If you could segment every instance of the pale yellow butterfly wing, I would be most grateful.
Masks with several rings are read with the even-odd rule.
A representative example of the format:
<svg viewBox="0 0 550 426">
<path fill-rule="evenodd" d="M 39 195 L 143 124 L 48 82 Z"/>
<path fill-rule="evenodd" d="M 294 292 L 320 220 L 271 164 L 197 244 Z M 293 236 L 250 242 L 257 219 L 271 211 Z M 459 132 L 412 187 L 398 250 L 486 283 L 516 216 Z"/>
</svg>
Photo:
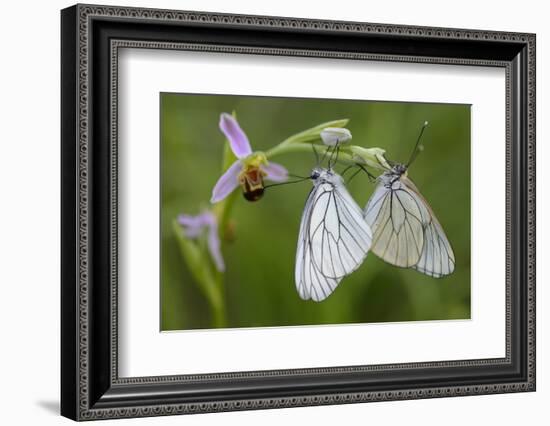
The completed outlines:
<svg viewBox="0 0 550 426">
<path fill-rule="evenodd" d="M 439 278 L 453 273 L 455 266 L 455 256 L 451 245 L 443 229 L 432 210 L 427 202 L 410 179 L 405 178 L 401 180 L 411 191 L 421 203 L 424 227 L 424 241 L 422 254 L 418 262 L 414 267 L 418 271 L 435 278 Z"/>
<path fill-rule="evenodd" d="M 396 179 L 392 184 L 387 181 L 380 181 L 374 193 L 369 200 L 365 209 L 365 219 L 373 231 L 373 239 L 371 249 L 375 254 L 390 264 L 401 267 L 413 267 L 418 263 L 421 257 L 424 243 L 424 234 L 422 206 L 415 194 L 402 183 L 400 179 Z"/>
</svg>

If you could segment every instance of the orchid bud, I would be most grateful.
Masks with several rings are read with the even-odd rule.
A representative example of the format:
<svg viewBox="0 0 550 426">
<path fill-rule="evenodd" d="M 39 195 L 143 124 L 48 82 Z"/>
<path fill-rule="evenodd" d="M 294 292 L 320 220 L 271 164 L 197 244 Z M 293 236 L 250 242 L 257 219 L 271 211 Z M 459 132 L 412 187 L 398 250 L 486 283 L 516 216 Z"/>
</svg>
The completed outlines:
<svg viewBox="0 0 550 426">
<path fill-rule="evenodd" d="M 328 146 L 335 146 L 338 144 L 346 143 L 352 139 L 352 135 L 350 131 L 345 128 L 327 127 L 321 131 L 320 136 L 324 144 Z"/>
<path fill-rule="evenodd" d="M 364 148 L 359 146 L 350 146 L 351 151 L 353 160 L 362 164 L 365 164 L 374 168 L 385 170 L 391 169 L 391 167 L 388 163 L 384 155 L 385 154 L 385 150 L 376 147 L 372 148 Z"/>
</svg>

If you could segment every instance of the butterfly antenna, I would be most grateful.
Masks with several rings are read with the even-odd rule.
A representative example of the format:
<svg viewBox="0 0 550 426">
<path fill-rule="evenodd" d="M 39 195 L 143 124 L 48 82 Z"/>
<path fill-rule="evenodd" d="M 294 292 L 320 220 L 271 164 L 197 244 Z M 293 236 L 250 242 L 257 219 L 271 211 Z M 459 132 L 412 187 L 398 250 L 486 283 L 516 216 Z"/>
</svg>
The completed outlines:
<svg viewBox="0 0 550 426">
<path fill-rule="evenodd" d="M 356 164 L 353 164 L 349 165 L 339 174 L 343 177 L 347 172 L 347 171 L 356 166 Z"/>
<path fill-rule="evenodd" d="M 290 174 L 287 175 L 293 178 L 300 179 L 306 180 L 304 179 L 309 179 L 309 176 L 302 176 L 288 173 Z"/>
<path fill-rule="evenodd" d="M 342 177 L 350 168 L 357 167 L 357 170 L 351 175 L 349 179 L 346 180 L 346 183 L 349 183 L 358 173 L 362 171 L 366 173 L 369 178 L 369 181 L 373 182 L 376 181 L 376 177 L 371 173 L 366 168 L 364 165 L 356 163 L 347 167 L 344 170 L 341 174 Z"/>
<path fill-rule="evenodd" d="M 387 162 L 391 169 L 392 168 L 396 165 L 396 164 L 397 163 L 389 159 L 384 156 L 385 161 Z"/>
<path fill-rule="evenodd" d="M 330 170 L 336 163 L 338 158 L 339 150 L 339 145 L 338 140 L 337 140 L 333 150 L 329 158 L 328 165 L 328 169 Z M 334 157 L 334 161 L 333 163 L 333 159 Z"/>
<path fill-rule="evenodd" d="M 264 186 L 264 190 L 268 188 L 285 185 L 299 183 L 304 181 L 310 179 L 310 177 L 306 177 L 293 181 L 289 181 L 276 183 Z"/>
<path fill-rule="evenodd" d="M 331 148 L 332 147 L 328 147 L 325 151 L 322 158 L 321 159 L 318 165 L 319 166 L 321 166 L 325 159 L 328 153 L 330 152 Z M 332 157 L 332 152 L 331 155 Z M 330 163 L 330 160 L 329 161 Z"/>
<path fill-rule="evenodd" d="M 314 153 L 316 161 L 316 167 L 319 167 L 320 165 L 320 161 L 319 154 L 316 148 L 314 143 L 311 143 L 312 149 Z"/>
<path fill-rule="evenodd" d="M 349 184 L 361 170 L 359 167 L 350 177 L 350 178 L 346 180 L 346 183 Z"/>
<path fill-rule="evenodd" d="M 366 173 L 369 178 L 370 181 L 372 182 L 376 181 L 376 177 L 371 173 L 368 170 L 365 166 L 361 164 L 357 164 L 357 165 L 360 169 L 361 170 Z"/>
<path fill-rule="evenodd" d="M 420 143 L 422 137 L 425 130 L 428 125 L 428 121 L 425 121 L 421 129 L 413 150 L 409 159 L 409 160 L 406 165 L 407 169 L 412 163 L 415 159 L 419 152 L 422 151 L 423 147 Z"/>
</svg>

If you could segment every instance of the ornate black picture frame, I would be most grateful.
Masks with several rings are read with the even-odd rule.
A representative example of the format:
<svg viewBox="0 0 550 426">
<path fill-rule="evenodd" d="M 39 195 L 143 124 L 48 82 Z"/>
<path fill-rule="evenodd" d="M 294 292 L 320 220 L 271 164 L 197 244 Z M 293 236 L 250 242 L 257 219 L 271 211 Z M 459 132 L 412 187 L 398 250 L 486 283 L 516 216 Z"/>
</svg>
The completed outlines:
<svg viewBox="0 0 550 426">
<path fill-rule="evenodd" d="M 471 395 L 535 390 L 535 35 L 515 33 L 252 16 L 84 5 L 76 5 L 61 12 L 62 86 L 62 187 L 62 278 L 61 299 L 62 339 L 61 414 L 75 420 L 147 416 L 375 401 Z M 120 47 L 189 50 L 350 59 L 500 67 L 506 70 L 506 199 L 506 354 L 505 358 L 368 366 L 328 366 L 324 368 L 174 376 L 119 378 L 117 362 L 117 126 L 117 54 Z"/>
</svg>

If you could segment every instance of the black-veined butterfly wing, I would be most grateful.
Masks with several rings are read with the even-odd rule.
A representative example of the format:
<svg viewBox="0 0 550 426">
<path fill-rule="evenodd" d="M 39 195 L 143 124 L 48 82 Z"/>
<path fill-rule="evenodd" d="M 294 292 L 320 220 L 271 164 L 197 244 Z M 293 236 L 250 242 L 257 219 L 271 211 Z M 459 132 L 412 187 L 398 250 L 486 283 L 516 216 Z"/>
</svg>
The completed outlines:
<svg viewBox="0 0 550 426">
<path fill-rule="evenodd" d="M 410 192 L 398 179 L 393 182 L 382 180 L 369 200 L 365 209 L 365 220 L 370 225 L 374 232 L 371 250 L 379 257 L 387 262 L 400 267 L 411 267 L 417 264 L 421 257 L 424 241 L 421 207 L 414 193 Z"/>
<path fill-rule="evenodd" d="M 455 259 L 452 248 L 442 228 L 428 204 L 411 180 L 403 175 L 390 186 L 384 180 L 380 183 L 365 208 L 365 219 L 370 224 L 374 231 L 372 251 L 387 262 L 402 267 L 412 267 L 425 274 L 437 278 L 450 274 L 454 271 Z"/>
<path fill-rule="evenodd" d="M 323 300 L 334 291 L 338 284 L 340 279 L 329 278 L 323 275 L 313 259 L 312 249 L 309 233 L 312 211 L 315 206 L 316 195 L 320 189 L 319 187 L 313 187 L 307 199 L 301 221 L 297 248 L 295 270 L 295 278 L 296 288 L 301 299 L 306 300 L 312 299 L 316 301 Z"/>
<path fill-rule="evenodd" d="M 424 244 L 422 254 L 420 259 L 414 267 L 417 270 L 427 275 L 438 278 L 451 274 L 454 270 L 455 266 L 455 256 L 451 245 L 443 229 L 432 210 L 427 202 L 410 179 L 404 177 L 403 182 L 415 195 L 422 204 L 422 209 L 424 228 Z"/>
<path fill-rule="evenodd" d="M 295 279 L 298 292 L 301 298 L 305 300 L 312 299 L 317 302 L 323 300 L 332 293 L 342 278 L 358 268 L 366 256 L 371 244 L 372 234 L 369 226 L 364 220 L 361 209 L 357 205 L 339 178 L 336 174 L 333 182 L 316 183 L 308 197 L 301 222 L 296 258 Z"/>
</svg>

